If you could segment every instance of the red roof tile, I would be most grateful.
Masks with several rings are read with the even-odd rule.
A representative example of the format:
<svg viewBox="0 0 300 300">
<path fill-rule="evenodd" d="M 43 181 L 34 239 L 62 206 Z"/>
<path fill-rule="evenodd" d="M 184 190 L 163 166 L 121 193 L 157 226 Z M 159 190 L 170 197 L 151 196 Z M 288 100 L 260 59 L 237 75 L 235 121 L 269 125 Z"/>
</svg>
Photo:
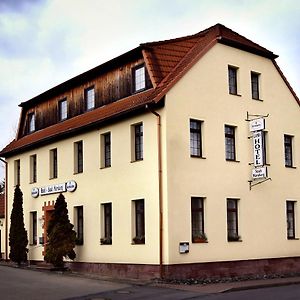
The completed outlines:
<svg viewBox="0 0 300 300">
<path fill-rule="evenodd" d="M 91 127 L 102 122 L 106 121 L 142 108 L 147 104 L 159 102 L 178 80 L 216 43 L 220 43 L 269 58 L 273 61 L 277 57 L 274 53 L 242 36 L 220 24 L 218 24 L 194 35 L 163 41 L 141 44 L 139 47 L 132 50 L 135 54 L 138 50 L 142 51 L 143 56 L 154 88 L 117 101 L 83 114 L 38 131 L 34 133 L 13 141 L 0 152 L 0 156 L 6 157 L 22 151 L 41 143 L 46 143 L 65 136 Z M 291 88 L 278 67 L 275 62 L 275 66 L 279 71 L 284 80 L 298 102 L 299 100 Z M 51 90 L 51 94 L 55 93 L 56 88 L 60 91 L 65 85 L 61 84 Z M 101 65 L 91 70 L 92 74 L 101 69 Z M 75 83 L 80 83 L 81 75 L 75 78 Z M 124 57 L 130 55 L 130 52 L 126 52 Z M 83 74 L 88 76 L 89 71 Z M 105 66 L 110 65 L 108 61 Z"/>
</svg>

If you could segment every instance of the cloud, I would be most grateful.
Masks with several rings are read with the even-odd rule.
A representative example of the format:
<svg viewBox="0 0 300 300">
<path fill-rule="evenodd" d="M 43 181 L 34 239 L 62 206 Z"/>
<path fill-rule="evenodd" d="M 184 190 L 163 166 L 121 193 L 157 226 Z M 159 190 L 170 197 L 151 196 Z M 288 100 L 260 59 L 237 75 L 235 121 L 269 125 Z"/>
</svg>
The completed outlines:
<svg viewBox="0 0 300 300">
<path fill-rule="evenodd" d="M 28 10 L 31 6 L 39 4 L 40 5 L 41 5 L 47 1 L 45 0 L 1 0 L 0 3 L 0 12 L 4 13 L 9 12 L 21 13 Z"/>
</svg>

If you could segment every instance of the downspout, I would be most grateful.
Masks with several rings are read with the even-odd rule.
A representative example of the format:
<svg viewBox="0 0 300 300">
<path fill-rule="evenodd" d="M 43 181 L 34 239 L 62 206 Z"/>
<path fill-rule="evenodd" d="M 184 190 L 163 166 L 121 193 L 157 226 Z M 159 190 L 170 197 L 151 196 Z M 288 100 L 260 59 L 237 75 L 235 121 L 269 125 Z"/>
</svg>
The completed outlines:
<svg viewBox="0 0 300 300">
<path fill-rule="evenodd" d="M 163 194 L 162 173 L 162 152 L 161 131 L 161 118 L 160 114 L 155 111 L 151 110 L 151 109 L 148 104 L 147 106 L 146 104 L 146 109 L 148 110 L 157 117 L 157 132 L 158 154 L 158 167 L 159 189 L 159 265 L 160 279 L 164 278 L 163 259 Z"/>
<path fill-rule="evenodd" d="M 0 159 L 5 165 L 5 193 L 4 202 L 5 208 L 5 260 L 8 261 L 8 206 L 7 202 L 8 196 L 8 165 L 7 161 L 6 161 L 1 158 Z"/>
</svg>

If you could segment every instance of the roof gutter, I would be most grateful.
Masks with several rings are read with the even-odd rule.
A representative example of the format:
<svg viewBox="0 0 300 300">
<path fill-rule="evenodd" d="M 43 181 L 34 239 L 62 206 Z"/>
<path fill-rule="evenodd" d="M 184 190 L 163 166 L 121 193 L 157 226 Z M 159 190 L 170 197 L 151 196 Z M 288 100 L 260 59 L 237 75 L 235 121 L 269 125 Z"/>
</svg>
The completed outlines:
<svg viewBox="0 0 300 300">
<path fill-rule="evenodd" d="M 0 158 L 0 161 L 4 163 L 5 165 L 5 195 L 4 199 L 5 211 L 5 259 L 7 262 L 8 258 L 8 204 L 7 206 L 8 198 L 8 163 L 4 159 Z"/>
</svg>

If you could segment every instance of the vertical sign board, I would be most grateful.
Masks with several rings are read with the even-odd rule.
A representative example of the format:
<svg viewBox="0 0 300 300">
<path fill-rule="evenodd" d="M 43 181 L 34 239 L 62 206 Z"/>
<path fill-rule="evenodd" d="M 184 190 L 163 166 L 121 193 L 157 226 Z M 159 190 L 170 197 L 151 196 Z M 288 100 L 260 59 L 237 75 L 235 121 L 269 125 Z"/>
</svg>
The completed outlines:
<svg viewBox="0 0 300 300">
<path fill-rule="evenodd" d="M 264 159 L 263 140 L 263 133 L 262 131 L 258 131 L 253 133 L 253 142 L 254 160 L 254 166 L 256 167 L 265 165 L 264 164 Z"/>
</svg>

